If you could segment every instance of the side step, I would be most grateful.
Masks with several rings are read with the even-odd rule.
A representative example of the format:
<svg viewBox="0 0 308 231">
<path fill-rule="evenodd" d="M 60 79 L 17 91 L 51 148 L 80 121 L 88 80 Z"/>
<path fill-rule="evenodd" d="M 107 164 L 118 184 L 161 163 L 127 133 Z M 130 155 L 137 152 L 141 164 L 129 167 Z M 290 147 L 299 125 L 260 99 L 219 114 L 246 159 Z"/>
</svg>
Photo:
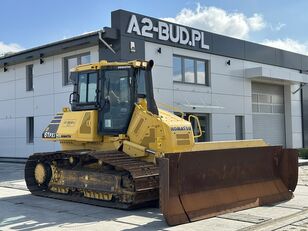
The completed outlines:
<svg viewBox="0 0 308 231">
<path fill-rule="evenodd" d="M 232 211 L 236 211 L 291 199 L 297 183 L 298 171 L 298 154 L 296 150 L 284 149 L 281 147 L 272 146 L 268 147 L 241 148 L 220 150 L 167 154 L 159 161 L 160 171 L 160 204 L 162 212 L 166 220 L 169 225 L 176 225 L 207 218 L 215 216 Z"/>
</svg>

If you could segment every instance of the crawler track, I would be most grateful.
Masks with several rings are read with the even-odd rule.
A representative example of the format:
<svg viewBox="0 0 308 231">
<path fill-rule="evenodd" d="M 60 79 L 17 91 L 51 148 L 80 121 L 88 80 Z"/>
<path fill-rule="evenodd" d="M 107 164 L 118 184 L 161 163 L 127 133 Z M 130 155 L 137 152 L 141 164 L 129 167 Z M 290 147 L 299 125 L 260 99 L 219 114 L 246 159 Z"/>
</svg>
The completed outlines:
<svg viewBox="0 0 308 231">
<path fill-rule="evenodd" d="M 81 150 L 79 151 L 62 151 L 46 153 L 36 153 L 30 156 L 25 167 L 25 178 L 27 186 L 31 193 L 38 196 L 48 197 L 90 204 L 94 205 L 124 209 L 130 209 L 157 204 L 159 196 L 159 171 L 156 165 L 133 158 L 120 151 L 106 152 Z M 44 182 L 38 183 L 35 174 L 36 166 L 41 163 L 45 168 Z M 56 193 L 54 187 L 58 190 Z M 107 199 L 101 197 L 108 197 Z"/>
</svg>

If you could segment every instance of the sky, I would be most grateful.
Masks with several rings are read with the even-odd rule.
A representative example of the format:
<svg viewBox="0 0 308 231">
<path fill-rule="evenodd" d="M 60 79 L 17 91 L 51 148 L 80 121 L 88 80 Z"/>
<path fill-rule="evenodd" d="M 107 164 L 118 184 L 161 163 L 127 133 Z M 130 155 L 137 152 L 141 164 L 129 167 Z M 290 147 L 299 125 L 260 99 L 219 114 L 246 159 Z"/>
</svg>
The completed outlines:
<svg viewBox="0 0 308 231">
<path fill-rule="evenodd" d="M 304 0 L 291 1 L 283 0 L 205 0 L 196 1 L 184 0 L 157 0 L 153 1 L 123 0 L 114 0 L 110 1 L 102 0 L 29 0 L 25 1 L 15 0 L 1 0 L 0 25 L 0 55 L 9 52 L 15 52 L 82 34 L 88 32 L 97 30 L 110 25 L 111 11 L 119 9 L 123 9 L 145 15 L 170 21 L 229 36 L 308 55 L 308 31 L 306 27 L 308 23 L 307 11 L 308 7 L 308 1 Z"/>
</svg>

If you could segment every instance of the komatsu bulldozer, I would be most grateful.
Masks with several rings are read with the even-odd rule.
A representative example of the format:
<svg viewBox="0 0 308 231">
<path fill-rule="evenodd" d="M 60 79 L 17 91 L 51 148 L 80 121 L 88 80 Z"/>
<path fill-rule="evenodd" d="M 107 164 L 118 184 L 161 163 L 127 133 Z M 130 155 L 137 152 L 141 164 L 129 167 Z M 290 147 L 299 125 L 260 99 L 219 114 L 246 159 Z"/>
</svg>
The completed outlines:
<svg viewBox="0 0 308 231">
<path fill-rule="evenodd" d="M 297 151 L 277 146 L 270 146 L 261 140 L 226 141 L 214 142 L 194 142 L 201 133 L 200 124 L 197 117 L 191 116 L 186 120 L 162 109 L 158 109 L 154 99 L 151 70 L 154 65 L 153 61 L 136 61 L 114 62 L 101 61 L 97 63 L 78 66 L 72 70 L 70 77 L 74 85 L 74 89 L 69 98 L 70 108 L 63 108 L 62 112 L 56 114 L 48 126 L 43 132 L 43 139 L 61 142 L 61 151 L 41 153 L 35 153 L 29 157 L 25 167 L 25 178 L 28 189 L 35 195 L 124 209 L 130 209 L 160 204 L 161 211 L 169 225 L 176 225 L 219 215 L 225 213 L 278 202 L 291 199 L 297 183 L 298 171 Z M 200 128 L 195 131 L 192 127 L 192 121 Z"/>
</svg>

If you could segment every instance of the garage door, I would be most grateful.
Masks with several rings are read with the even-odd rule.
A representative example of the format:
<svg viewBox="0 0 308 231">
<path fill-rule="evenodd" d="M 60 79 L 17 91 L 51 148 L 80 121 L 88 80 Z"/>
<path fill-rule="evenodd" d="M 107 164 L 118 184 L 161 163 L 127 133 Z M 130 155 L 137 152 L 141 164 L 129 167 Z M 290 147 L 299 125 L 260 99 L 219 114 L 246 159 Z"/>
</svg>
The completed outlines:
<svg viewBox="0 0 308 231">
<path fill-rule="evenodd" d="M 272 145 L 281 145 L 285 146 L 285 126 L 284 103 L 284 90 L 283 86 L 260 83 L 252 83 L 252 100 L 253 122 L 253 134 L 254 138 L 259 139 L 259 138 L 263 139 L 268 143 Z"/>
</svg>

